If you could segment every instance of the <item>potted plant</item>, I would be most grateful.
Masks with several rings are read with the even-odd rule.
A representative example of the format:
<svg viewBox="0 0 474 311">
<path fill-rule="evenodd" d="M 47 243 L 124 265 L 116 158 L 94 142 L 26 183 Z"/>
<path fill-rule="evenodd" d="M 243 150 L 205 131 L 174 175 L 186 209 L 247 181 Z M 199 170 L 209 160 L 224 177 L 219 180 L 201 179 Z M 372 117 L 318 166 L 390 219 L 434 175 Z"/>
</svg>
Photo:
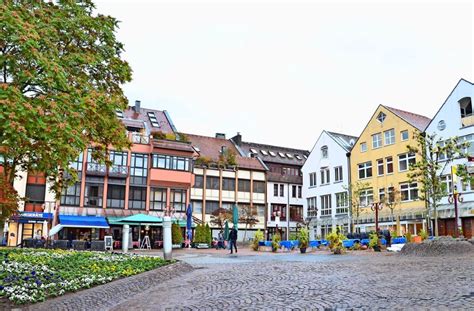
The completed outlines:
<svg viewBox="0 0 474 311">
<path fill-rule="evenodd" d="M 208 240 L 208 236 L 205 225 L 200 224 L 196 227 L 195 231 L 194 240 L 194 246 L 197 248 L 209 248 Z"/>
<path fill-rule="evenodd" d="M 309 244 L 309 232 L 307 228 L 306 227 L 302 227 L 298 232 L 297 234 L 297 238 L 299 243 L 300 252 L 302 253 L 306 253 L 306 250 Z"/>
<path fill-rule="evenodd" d="M 277 233 L 273 235 L 272 240 L 272 252 L 277 252 L 280 247 L 280 245 L 281 237 L 279 233 Z"/>
<path fill-rule="evenodd" d="M 329 234 L 326 237 L 329 243 L 329 247 L 331 251 L 335 254 L 341 254 L 345 252 L 345 247 L 344 249 L 343 241 L 347 238 L 341 232 L 340 228 L 338 228 L 334 230 Z"/>
<path fill-rule="evenodd" d="M 254 251 L 258 251 L 259 249 L 259 242 L 263 240 L 264 239 L 264 235 L 263 233 L 259 228 L 255 234 L 254 238 L 252 242 L 252 248 Z"/>
<path fill-rule="evenodd" d="M 183 240 L 183 236 L 181 230 L 181 229 L 178 224 L 179 223 L 173 223 L 172 226 L 172 247 L 175 248 L 181 248 Z"/>
<path fill-rule="evenodd" d="M 369 248 L 371 248 L 376 252 L 380 252 L 381 250 L 381 248 L 379 242 L 379 237 L 377 233 L 378 232 L 371 232 L 369 235 Z"/>
</svg>

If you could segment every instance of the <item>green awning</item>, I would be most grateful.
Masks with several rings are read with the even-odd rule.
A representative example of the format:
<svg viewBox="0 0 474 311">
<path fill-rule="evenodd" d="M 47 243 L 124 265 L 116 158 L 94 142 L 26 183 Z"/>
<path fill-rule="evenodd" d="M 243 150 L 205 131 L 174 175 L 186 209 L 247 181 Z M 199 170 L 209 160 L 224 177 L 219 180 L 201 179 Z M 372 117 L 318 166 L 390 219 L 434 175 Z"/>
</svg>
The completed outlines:
<svg viewBox="0 0 474 311">
<path fill-rule="evenodd" d="M 123 225 L 125 224 L 138 226 L 140 223 L 135 222 L 126 220 L 126 218 L 130 218 L 128 217 L 107 217 L 107 218 L 109 225 Z M 143 222 L 142 225 L 157 226 L 162 226 L 162 219 L 158 217 L 151 216 L 149 217 L 157 218 L 161 220 L 160 222 L 151 223 Z M 186 220 L 179 220 L 178 223 L 180 227 L 186 227 Z M 193 221 L 193 223 L 192 227 L 195 229 L 196 225 Z M 171 223 L 176 223 L 176 219 L 175 219 L 171 221 L 173 222 Z"/>
</svg>

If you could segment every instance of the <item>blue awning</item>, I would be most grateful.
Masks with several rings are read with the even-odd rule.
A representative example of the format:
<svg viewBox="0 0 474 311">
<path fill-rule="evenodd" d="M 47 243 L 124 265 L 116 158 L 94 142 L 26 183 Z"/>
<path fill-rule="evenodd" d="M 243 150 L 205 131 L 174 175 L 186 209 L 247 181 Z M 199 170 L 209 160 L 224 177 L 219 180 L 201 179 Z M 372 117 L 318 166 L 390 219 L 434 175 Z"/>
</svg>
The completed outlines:
<svg viewBox="0 0 474 311">
<path fill-rule="evenodd" d="M 63 215 L 59 215 L 59 222 L 62 227 L 67 227 L 90 228 L 109 228 L 109 226 L 105 218 L 106 217 L 88 216 Z"/>
</svg>

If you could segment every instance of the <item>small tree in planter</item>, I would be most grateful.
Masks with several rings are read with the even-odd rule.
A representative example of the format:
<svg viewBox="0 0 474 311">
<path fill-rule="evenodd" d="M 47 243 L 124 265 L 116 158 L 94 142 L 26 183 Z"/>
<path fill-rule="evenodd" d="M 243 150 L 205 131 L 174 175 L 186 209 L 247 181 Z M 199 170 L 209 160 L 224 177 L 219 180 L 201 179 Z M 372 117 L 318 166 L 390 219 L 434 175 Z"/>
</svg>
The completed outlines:
<svg viewBox="0 0 474 311">
<path fill-rule="evenodd" d="M 337 228 L 327 235 L 326 238 L 329 242 L 329 247 L 331 251 L 335 254 L 341 254 L 345 252 L 345 249 L 343 244 L 343 240 L 348 239 L 341 232 L 339 228 Z"/>
<path fill-rule="evenodd" d="M 306 227 L 302 227 L 298 232 L 297 236 L 299 243 L 300 252 L 302 253 L 306 253 L 306 250 L 309 244 L 309 232 L 307 228 Z"/>
<path fill-rule="evenodd" d="M 264 235 L 263 233 L 259 228 L 255 234 L 254 238 L 252 242 L 252 248 L 254 251 L 258 251 L 259 249 L 259 241 L 262 241 L 264 239 Z"/>
<path fill-rule="evenodd" d="M 206 223 L 205 228 L 204 227 L 205 233 L 206 243 L 209 245 L 211 245 L 212 241 L 212 235 L 211 230 L 209 224 Z"/>
<path fill-rule="evenodd" d="M 374 251 L 379 252 L 381 251 L 380 243 L 378 233 L 376 232 L 371 232 L 369 235 L 369 248 L 372 248 Z"/>
<path fill-rule="evenodd" d="M 200 248 L 208 248 L 209 246 L 208 240 L 206 232 L 206 228 L 204 225 L 200 224 L 196 227 L 195 233 L 194 240 L 195 247 Z"/>
<path fill-rule="evenodd" d="M 181 230 L 181 229 L 177 223 L 173 223 L 172 226 L 172 240 L 173 248 L 180 248 L 183 240 L 183 236 Z"/>
<path fill-rule="evenodd" d="M 272 252 L 277 252 L 280 247 L 281 237 L 279 233 L 277 233 L 273 235 L 272 240 Z"/>
</svg>

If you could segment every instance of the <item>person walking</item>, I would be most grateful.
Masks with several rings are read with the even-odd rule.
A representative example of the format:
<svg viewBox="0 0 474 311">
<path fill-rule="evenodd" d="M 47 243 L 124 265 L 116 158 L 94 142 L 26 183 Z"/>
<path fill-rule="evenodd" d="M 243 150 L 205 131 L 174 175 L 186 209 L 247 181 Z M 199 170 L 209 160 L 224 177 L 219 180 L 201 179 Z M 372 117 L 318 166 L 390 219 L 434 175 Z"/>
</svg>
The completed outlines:
<svg viewBox="0 0 474 311">
<path fill-rule="evenodd" d="M 224 235 L 222 230 L 221 229 L 218 235 L 218 238 L 217 249 L 225 249 L 224 244 Z"/>
<path fill-rule="evenodd" d="M 233 227 L 230 232 L 229 234 L 230 246 L 230 254 L 233 254 L 233 248 L 235 248 L 235 252 L 237 253 L 237 243 L 236 245 L 237 239 L 237 231 L 235 227 Z"/>
</svg>

